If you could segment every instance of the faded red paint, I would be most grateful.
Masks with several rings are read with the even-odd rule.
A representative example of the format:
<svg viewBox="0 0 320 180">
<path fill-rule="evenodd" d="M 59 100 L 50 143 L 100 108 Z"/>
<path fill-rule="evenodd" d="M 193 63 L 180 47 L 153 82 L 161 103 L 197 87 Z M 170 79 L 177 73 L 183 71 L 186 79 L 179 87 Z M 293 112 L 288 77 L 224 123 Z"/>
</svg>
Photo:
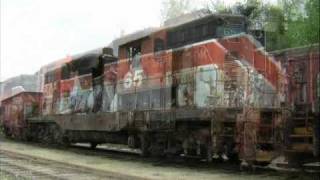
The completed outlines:
<svg viewBox="0 0 320 180">
<path fill-rule="evenodd" d="M 104 81 L 109 84 L 112 83 L 110 84 L 114 84 L 116 83 L 117 75 L 117 64 L 115 63 L 111 63 L 113 64 L 108 64 L 104 65 Z"/>
<path fill-rule="evenodd" d="M 3 117 L 2 122 L 5 128 L 6 133 L 14 137 L 24 137 L 24 131 L 26 128 L 27 122 L 26 124 L 26 119 L 27 117 L 39 115 L 40 111 L 40 104 L 42 96 L 42 93 L 32 92 L 22 92 L 6 99 L 2 100 L 2 106 L 4 109 L 4 113 Z"/>
<path fill-rule="evenodd" d="M 41 105 L 44 114 L 53 114 L 58 112 L 57 102 L 60 98 L 62 94 L 65 95 L 65 94 L 68 90 L 68 86 L 68 82 L 61 81 L 61 76 L 62 72 L 61 67 L 67 63 L 72 61 L 72 60 L 71 56 L 66 56 L 68 57 L 53 62 L 41 68 L 40 73 L 41 71 L 41 76 L 42 80 L 40 83 L 40 91 L 43 92 L 43 99 Z M 45 77 L 47 73 L 53 72 L 53 80 L 49 82 L 45 82 Z"/>
<path fill-rule="evenodd" d="M 317 76 L 320 72 L 320 64 L 319 47 L 317 46 L 312 48 L 306 47 L 291 49 L 284 50 L 277 52 L 273 53 L 277 61 L 281 62 L 282 65 L 286 72 L 286 87 L 287 94 L 286 92 L 288 102 L 293 104 L 296 103 L 316 104 L 317 98 L 317 82 Z"/>
<path fill-rule="evenodd" d="M 61 89 L 60 89 L 61 91 L 61 95 L 66 94 L 68 94 L 69 95 L 74 85 L 74 79 L 66 79 L 68 80 L 63 80 L 59 83 L 61 83 L 61 87 L 60 85 Z"/>
<path fill-rule="evenodd" d="M 171 51 L 163 51 L 156 53 L 143 54 L 141 57 L 141 65 L 144 72 L 148 77 L 164 77 L 165 73 L 172 72 L 180 71 L 184 69 L 191 68 L 203 65 L 211 64 L 215 64 L 222 69 L 226 53 L 225 49 L 216 41 L 212 41 L 207 43 L 196 45 L 192 47 L 184 49 L 174 49 Z M 123 80 L 126 74 L 126 73 L 130 71 L 131 60 L 124 58 L 126 59 L 120 59 L 117 70 L 118 74 L 118 81 Z"/>
<path fill-rule="evenodd" d="M 245 60 L 267 79 L 275 88 L 279 88 L 279 83 L 283 74 L 281 71 L 281 68 L 273 58 L 263 52 L 263 50 L 258 49 L 257 44 L 253 41 L 256 41 L 247 36 L 242 36 L 238 37 L 232 37 L 218 40 L 226 49 L 227 50 L 237 58 L 239 58 L 243 60 Z"/>
</svg>

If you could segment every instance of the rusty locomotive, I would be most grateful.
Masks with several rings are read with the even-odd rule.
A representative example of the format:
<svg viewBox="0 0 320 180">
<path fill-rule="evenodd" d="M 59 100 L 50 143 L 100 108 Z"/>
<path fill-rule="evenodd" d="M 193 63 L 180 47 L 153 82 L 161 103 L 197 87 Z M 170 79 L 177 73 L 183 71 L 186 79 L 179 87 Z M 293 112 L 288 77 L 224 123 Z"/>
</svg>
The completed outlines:
<svg viewBox="0 0 320 180">
<path fill-rule="evenodd" d="M 251 36 L 247 34 L 246 20 L 243 16 L 225 15 L 208 15 L 189 22 L 157 28 L 146 29 L 120 38 L 113 41 L 113 48 L 102 48 L 76 55 L 67 57 L 41 68 L 39 75 L 39 93 L 33 94 L 26 91 L 2 101 L 6 134 L 28 139 L 48 142 L 59 142 L 68 143 L 89 142 L 93 148 L 102 143 L 114 143 L 125 144 L 132 148 L 140 148 L 143 155 L 180 155 L 201 157 L 211 161 L 214 156 L 226 159 L 238 159 L 249 162 L 270 162 L 285 149 L 289 151 L 292 144 L 287 143 L 287 124 L 292 115 L 290 105 L 297 104 L 292 99 L 288 101 L 288 92 L 287 73 L 279 61 L 265 51 L 263 47 Z M 304 128 L 291 127 L 291 132 L 304 131 Z M 315 90 L 308 100 L 317 100 Z M 13 104 L 17 98 L 27 104 Z M 312 143 L 311 150 L 317 149 L 320 144 Z M 313 122 L 307 122 L 307 129 L 313 128 Z M 316 77 L 309 77 L 312 83 L 316 82 Z M 12 118 L 13 114 L 20 114 L 24 116 Z M 13 119 L 21 125 L 14 126 Z M 315 132 L 314 139 L 320 138 Z M 18 112 L 16 105 L 21 106 Z M 319 69 L 313 73 L 319 73 Z"/>
</svg>

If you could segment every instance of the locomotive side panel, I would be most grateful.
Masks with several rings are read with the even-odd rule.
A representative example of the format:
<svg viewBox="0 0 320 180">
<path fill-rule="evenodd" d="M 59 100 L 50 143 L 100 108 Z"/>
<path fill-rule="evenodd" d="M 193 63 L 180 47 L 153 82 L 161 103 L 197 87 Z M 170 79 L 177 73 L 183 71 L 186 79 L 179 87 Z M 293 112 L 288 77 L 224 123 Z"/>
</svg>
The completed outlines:
<svg viewBox="0 0 320 180">
<path fill-rule="evenodd" d="M 249 101 L 254 107 L 280 107 L 280 101 L 284 101 L 283 99 L 284 93 L 282 88 L 284 81 L 284 73 L 281 68 L 279 63 L 278 63 L 262 49 L 261 45 L 250 36 L 248 35 L 242 35 L 238 36 L 228 37 L 218 41 L 237 59 L 241 61 L 243 65 L 250 75 L 250 79 L 248 79 L 249 88 L 247 92 Z"/>
<path fill-rule="evenodd" d="M 281 76 L 281 68 L 279 64 L 270 56 L 263 50 L 261 45 L 251 36 L 247 35 L 241 35 L 239 36 L 234 36 L 223 38 L 219 41 L 228 51 L 236 57 L 244 60 L 248 62 L 255 70 L 263 75 L 267 79 L 274 89 L 277 89 L 279 85 L 279 79 Z"/>
<path fill-rule="evenodd" d="M 103 101 L 102 108 L 102 112 L 116 112 L 117 110 L 118 102 L 118 98 L 116 90 L 117 84 L 117 73 L 118 75 L 117 68 L 117 62 L 112 62 L 114 63 L 106 63 L 104 66 L 103 85 L 103 98 L 102 96 Z"/>
<path fill-rule="evenodd" d="M 142 110 L 166 108 L 170 108 L 170 102 L 166 102 L 166 100 L 170 100 L 170 66 L 170 53 L 163 52 L 156 55 L 150 54 L 140 54 L 140 52 L 133 57 L 126 58 L 119 61 L 118 66 L 117 87 L 117 91 L 119 98 L 119 111 L 130 111 L 135 109 Z"/>
<path fill-rule="evenodd" d="M 72 60 L 69 56 L 65 58 L 57 61 L 41 68 L 41 72 L 40 74 L 44 77 L 39 79 L 43 79 L 40 83 L 40 88 L 43 93 L 43 100 L 41 105 L 42 107 L 42 114 L 45 115 L 49 115 L 58 114 L 61 110 L 61 94 L 64 89 L 63 88 L 63 84 L 61 84 L 61 83 L 63 72 L 62 66 L 66 63 Z"/>
<path fill-rule="evenodd" d="M 71 73 L 70 66 L 65 65 L 63 68 L 63 73 L 62 78 L 60 83 L 61 85 L 60 103 L 59 112 L 61 114 L 69 114 L 72 112 L 71 107 L 71 100 L 70 98 L 72 90 L 74 86 L 74 78 L 71 78 L 72 74 Z"/>
<path fill-rule="evenodd" d="M 91 73 L 89 74 L 84 74 L 77 76 L 75 76 L 74 81 L 74 85 L 71 92 L 70 93 L 70 101 L 71 111 L 74 113 L 84 113 L 91 112 L 93 107 L 93 103 L 92 86 L 92 77 Z"/>
</svg>

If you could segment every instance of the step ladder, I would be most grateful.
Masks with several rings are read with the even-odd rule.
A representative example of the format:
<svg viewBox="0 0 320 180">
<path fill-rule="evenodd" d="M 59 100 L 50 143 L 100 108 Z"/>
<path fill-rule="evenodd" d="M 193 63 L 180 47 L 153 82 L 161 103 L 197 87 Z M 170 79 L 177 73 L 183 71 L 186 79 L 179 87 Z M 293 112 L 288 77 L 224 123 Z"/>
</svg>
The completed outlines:
<svg viewBox="0 0 320 180">
<path fill-rule="evenodd" d="M 289 142 L 287 150 L 292 152 L 301 153 L 312 153 L 313 151 L 313 125 L 314 117 L 311 110 L 311 104 L 303 103 L 299 103 L 301 104 L 295 104 L 294 107 L 294 111 L 292 116 L 289 121 L 289 134 L 288 138 Z"/>
</svg>

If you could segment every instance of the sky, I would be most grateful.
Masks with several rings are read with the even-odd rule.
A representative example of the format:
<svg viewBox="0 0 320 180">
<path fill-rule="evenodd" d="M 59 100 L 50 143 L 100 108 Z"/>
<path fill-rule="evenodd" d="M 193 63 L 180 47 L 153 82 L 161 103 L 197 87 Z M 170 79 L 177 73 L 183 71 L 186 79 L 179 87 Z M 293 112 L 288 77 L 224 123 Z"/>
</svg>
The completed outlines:
<svg viewBox="0 0 320 180">
<path fill-rule="evenodd" d="M 1 61 L 0 81 L 22 74 L 32 74 L 39 70 L 41 66 L 70 55 L 101 47 L 107 46 L 112 40 L 120 36 L 122 31 L 126 34 L 149 27 L 156 27 L 160 25 L 162 0 L 1 0 L 0 13 L 0 33 L 1 37 L 0 52 Z M 236 1 L 230 0 L 224 0 L 229 4 Z M 206 0 L 199 0 L 199 4 L 204 2 L 201 2 Z"/>
</svg>

